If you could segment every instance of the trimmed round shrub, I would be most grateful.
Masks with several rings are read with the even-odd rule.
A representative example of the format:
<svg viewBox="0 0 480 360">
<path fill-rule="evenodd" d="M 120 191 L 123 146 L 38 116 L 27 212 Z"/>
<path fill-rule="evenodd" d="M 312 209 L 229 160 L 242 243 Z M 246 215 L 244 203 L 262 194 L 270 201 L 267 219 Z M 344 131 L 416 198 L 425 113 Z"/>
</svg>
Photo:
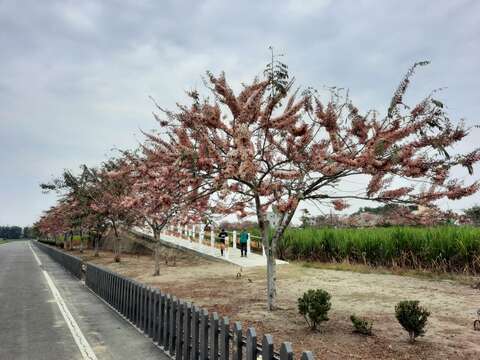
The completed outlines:
<svg viewBox="0 0 480 360">
<path fill-rule="evenodd" d="M 372 335 L 373 322 L 356 316 L 351 314 L 350 319 L 351 321 L 354 329 L 353 331 L 360 334 L 365 335 Z"/>
<path fill-rule="evenodd" d="M 330 295 L 327 291 L 320 289 L 311 289 L 306 292 L 298 300 L 298 308 L 299 312 L 305 319 L 308 325 L 313 331 L 322 322 L 330 320 L 327 315 L 331 307 Z"/>
<path fill-rule="evenodd" d="M 410 341 L 414 342 L 417 337 L 425 335 L 425 325 L 426 327 L 428 316 L 431 314 L 424 307 L 420 306 L 418 300 L 412 300 L 410 301 L 402 301 L 398 303 L 395 307 L 395 314 L 397 319 L 403 328 L 408 332 Z"/>
</svg>

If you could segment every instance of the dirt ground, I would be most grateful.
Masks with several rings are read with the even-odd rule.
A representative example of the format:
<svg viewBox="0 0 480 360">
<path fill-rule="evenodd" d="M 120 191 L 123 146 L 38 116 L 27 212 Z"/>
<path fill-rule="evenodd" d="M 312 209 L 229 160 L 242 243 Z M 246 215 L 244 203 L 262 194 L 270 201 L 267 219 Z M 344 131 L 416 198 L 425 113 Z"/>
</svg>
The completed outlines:
<svg viewBox="0 0 480 360">
<path fill-rule="evenodd" d="M 244 329 L 249 326 L 255 327 L 259 340 L 264 333 L 272 334 L 277 347 L 283 341 L 291 341 L 296 354 L 303 350 L 312 350 L 316 359 L 480 359 L 480 332 L 473 330 L 473 321 L 480 306 L 480 291 L 469 286 L 452 280 L 433 280 L 387 274 L 326 270 L 294 263 L 278 267 L 278 310 L 269 313 L 265 309 L 266 290 L 265 269 L 261 268 L 240 269 L 236 266 L 209 260 L 174 250 L 165 250 L 176 257 L 176 265 L 162 263 L 161 276 L 153 277 L 153 260 L 151 256 L 124 255 L 120 263 L 114 263 L 112 254 L 104 251 L 96 259 L 90 250 L 81 255 L 86 259 L 143 282 L 227 317 L 232 321 L 242 321 Z M 313 332 L 308 329 L 304 320 L 297 312 L 297 299 L 309 288 L 323 288 L 331 294 L 332 309 L 329 314 L 330 320 L 322 325 L 320 331 Z M 412 345 L 407 342 L 407 335 L 395 319 L 394 308 L 396 302 L 407 299 L 418 300 L 431 311 L 425 336 Z M 367 337 L 353 333 L 349 318 L 352 313 L 374 321 L 374 336 Z"/>
</svg>

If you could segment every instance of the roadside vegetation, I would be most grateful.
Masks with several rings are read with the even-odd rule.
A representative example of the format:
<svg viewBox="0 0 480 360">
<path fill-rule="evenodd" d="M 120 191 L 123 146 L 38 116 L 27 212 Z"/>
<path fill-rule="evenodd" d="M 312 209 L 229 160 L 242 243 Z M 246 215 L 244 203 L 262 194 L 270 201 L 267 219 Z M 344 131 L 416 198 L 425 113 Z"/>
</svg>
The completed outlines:
<svg viewBox="0 0 480 360">
<path fill-rule="evenodd" d="M 458 284 L 442 284 L 387 275 L 338 272 L 292 264 L 277 268 L 277 258 L 311 263 L 358 264 L 364 266 L 468 274 L 480 273 L 480 241 L 478 228 L 456 226 L 418 227 L 431 217 L 440 224 L 465 223 L 438 208 L 439 201 L 456 200 L 476 194 L 480 189 L 480 181 L 460 176 L 459 167 L 471 174 L 480 160 L 480 148 L 462 154 L 455 145 L 462 149 L 470 129 L 450 119 L 445 105 L 434 97 L 435 91 L 415 103 L 406 104 L 406 94 L 415 71 L 430 62 L 416 62 L 401 80 L 383 112 L 357 108 L 348 92 L 334 87 L 320 92 L 311 88 L 299 89 L 271 47 L 271 60 L 263 73 L 236 93 L 223 72 L 216 76 L 208 71 L 204 82 L 209 94 L 188 91 L 188 103 L 169 111 L 154 101 L 158 128 L 149 133 L 137 149 L 116 152 L 115 156 L 94 167 L 82 166 L 78 174 L 66 170 L 58 177 L 41 185 L 43 191 L 55 191 L 60 196 L 57 204 L 45 212 L 35 225 L 42 238 L 60 242 L 66 250 L 74 250 L 75 236 L 80 235 L 79 253 L 85 255 L 85 246 L 95 248 L 92 259 L 148 284 L 157 284 L 162 290 L 244 322 L 253 322 L 259 330 L 283 331 L 281 340 L 292 341 L 335 359 L 342 359 L 363 351 L 364 359 L 417 357 L 456 358 L 456 351 L 443 337 L 461 328 L 462 339 L 472 343 L 471 333 L 465 334 L 474 300 L 469 297 L 474 289 Z M 229 217 L 254 220 L 255 248 L 265 255 L 266 267 L 251 271 L 232 266 L 209 264 L 204 269 L 188 264 L 174 275 L 167 260 L 160 270 L 162 250 L 160 234 L 169 225 L 210 224 Z M 358 201 L 395 206 L 404 222 L 396 227 L 360 228 L 383 214 L 359 214 L 350 224 L 351 228 L 294 228 L 292 221 L 306 203 L 342 212 Z M 122 254 L 121 233 L 140 228 L 152 231 L 155 256 L 140 260 L 138 254 Z M 395 320 L 395 305 L 405 299 L 413 299 L 397 307 L 397 318 L 412 340 L 424 334 L 427 317 L 442 312 L 443 319 L 432 320 L 432 328 L 437 331 L 435 343 L 412 353 L 398 339 L 403 330 Z M 113 256 L 106 259 L 100 254 L 107 237 L 113 239 Z M 375 336 L 366 336 L 361 351 L 358 336 L 351 334 L 352 323 L 358 333 L 369 335 L 375 321 Z M 360 174 L 364 182 L 353 192 L 350 185 Z M 410 212 L 430 209 L 416 221 Z M 477 345 L 467 344 L 465 354 L 479 350 Z M 329 335 L 322 341 L 313 329 Z M 391 224 L 394 219 L 384 217 L 380 224 Z M 304 211 L 302 225 L 310 223 Z"/>
<path fill-rule="evenodd" d="M 11 239 L 32 238 L 33 236 L 33 229 L 30 227 L 25 227 L 23 228 L 19 226 L 0 226 L 0 239 Z"/>
<path fill-rule="evenodd" d="M 281 258 L 292 260 L 316 261 L 325 262 L 347 262 L 364 264 L 371 266 L 398 267 L 414 269 L 477 274 L 480 270 L 480 228 L 461 226 L 441 226 L 437 227 L 404 227 L 333 229 L 327 228 L 287 229 L 279 245 L 279 254 Z"/>
<path fill-rule="evenodd" d="M 216 262 L 176 250 L 177 264 L 165 264 L 163 274 L 154 277 L 151 270 L 155 259 L 150 255 L 124 253 L 122 262 L 115 263 L 113 251 L 100 251 L 100 256 L 95 258 L 93 249 L 87 249 L 81 254 L 77 248 L 71 253 L 84 259 L 190 302 L 228 317 L 233 321 L 240 321 L 244 329 L 251 326 L 256 327 L 258 339 L 267 333 L 272 334 L 277 342 L 291 341 L 295 352 L 306 349 L 313 350 L 317 358 L 340 359 L 476 359 L 480 350 L 478 343 L 478 333 L 472 330 L 472 323 L 475 316 L 472 310 L 478 307 L 478 290 L 457 282 L 447 281 L 436 281 L 371 272 L 365 274 L 346 271 L 335 271 L 312 267 L 307 268 L 296 262 L 286 266 L 279 266 L 279 310 L 272 312 L 266 311 L 263 301 L 265 268 L 244 268 L 240 277 L 237 277 L 238 267 L 225 263 Z M 419 305 L 431 313 L 422 329 L 424 316 L 408 309 L 399 313 L 405 328 L 397 318 L 395 308 L 403 300 L 419 300 Z M 312 330 L 299 309 L 299 299 L 309 289 L 322 289 L 330 295 L 329 300 L 322 296 L 309 296 L 304 308 L 308 313 L 308 319 L 316 321 L 316 330 Z M 419 329 L 426 331 L 425 336 L 418 338 L 414 347 L 409 343 L 410 333 L 420 334 Z M 332 307 L 326 312 L 328 301 Z M 166 247 L 161 251 L 170 251 Z M 351 318 L 354 314 L 355 322 Z"/>
</svg>

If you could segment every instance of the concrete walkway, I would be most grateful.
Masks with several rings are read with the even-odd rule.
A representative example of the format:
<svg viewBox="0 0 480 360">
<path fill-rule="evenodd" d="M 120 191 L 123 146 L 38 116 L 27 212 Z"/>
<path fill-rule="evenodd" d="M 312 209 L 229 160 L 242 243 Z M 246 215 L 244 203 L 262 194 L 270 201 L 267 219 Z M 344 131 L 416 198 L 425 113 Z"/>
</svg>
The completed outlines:
<svg viewBox="0 0 480 360">
<path fill-rule="evenodd" d="M 187 249 L 218 260 L 223 260 L 242 267 L 251 267 L 266 266 L 267 262 L 266 257 L 255 253 L 251 253 L 246 257 L 241 257 L 240 249 L 233 249 L 231 246 L 223 257 L 221 255 L 220 249 L 199 243 L 198 240 L 193 241 L 162 233 L 161 236 L 161 240 L 172 245 L 172 246 L 180 248 Z M 147 229 L 135 228 L 136 231 L 148 236 L 152 236 L 152 232 Z M 276 259 L 277 266 L 278 265 L 288 264 L 288 262 Z"/>
<path fill-rule="evenodd" d="M 46 255 L 26 241 L 18 241 L 0 245 L 0 360 L 39 360 L 66 359 L 70 360 L 133 359 L 156 359 L 169 360 L 167 356 L 146 337 L 110 308 L 84 285 Z"/>
</svg>

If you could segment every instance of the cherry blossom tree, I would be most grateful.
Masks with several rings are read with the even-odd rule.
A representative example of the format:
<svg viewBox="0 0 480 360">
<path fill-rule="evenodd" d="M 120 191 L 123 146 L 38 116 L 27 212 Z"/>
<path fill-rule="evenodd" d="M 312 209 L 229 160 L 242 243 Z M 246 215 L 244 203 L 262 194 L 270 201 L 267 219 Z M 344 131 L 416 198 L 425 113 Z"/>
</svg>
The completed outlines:
<svg viewBox="0 0 480 360">
<path fill-rule="evenodd" d="M 235 211 L 239 216 L 256 215 L 267 257 L 267 308 L 274 309 L 276 293 L 276 255 L 278 242 L 292 219 L 300 203 L 308 201 L 332 206 L 337 210 L 342 210 L 349 206 L 349 200 L 357 199 L 389 203 L 428 205 L 443 198 L 454 200 L 475 193 L 479 188 L 479 182 L 464 184 L 450 174 L 453 167 L 464 166 L 472 174 L 474 164 L 480 160 L 480 153 L 478 149 L 466 154 L 450 155 L 449 149 L 467 136 L 468 131 L 462 123 L 455 125 L 451 122 L 442 103 L 435 98 L 435 91 L 412 107 L 404 103 L 404 97 L 415 69 L 428 63 L 421 62 L 414 65 L 402 80 L 394 94 L 384 116 L 375 111 L 361 112 L 344 92 L 331 88 L 326 97 L 309 88 L 303 91 L 294 88 L 284 71 L 280 77 L 267 70 L 265 80 L 256 79 L 236 94 L 229 85 L 224 74 L 218 76 L 208 73 L 206 83 L 211 92 L 211 98 L 202 99 L 196 91 L 190 92 L 191 104 L 179 106 L 174 112 L 158 106 L 157 120 L 176 142 L 179 155 L 176 162 L 196 176 L 201 178 L 218 192 L 218 211 Z M 360 176 L 367 179 L 361 191 L 352 192 L 345 180 Z M 279 217 L 271 236 L 267 213 L 273 210 Z"/>
</svg>

